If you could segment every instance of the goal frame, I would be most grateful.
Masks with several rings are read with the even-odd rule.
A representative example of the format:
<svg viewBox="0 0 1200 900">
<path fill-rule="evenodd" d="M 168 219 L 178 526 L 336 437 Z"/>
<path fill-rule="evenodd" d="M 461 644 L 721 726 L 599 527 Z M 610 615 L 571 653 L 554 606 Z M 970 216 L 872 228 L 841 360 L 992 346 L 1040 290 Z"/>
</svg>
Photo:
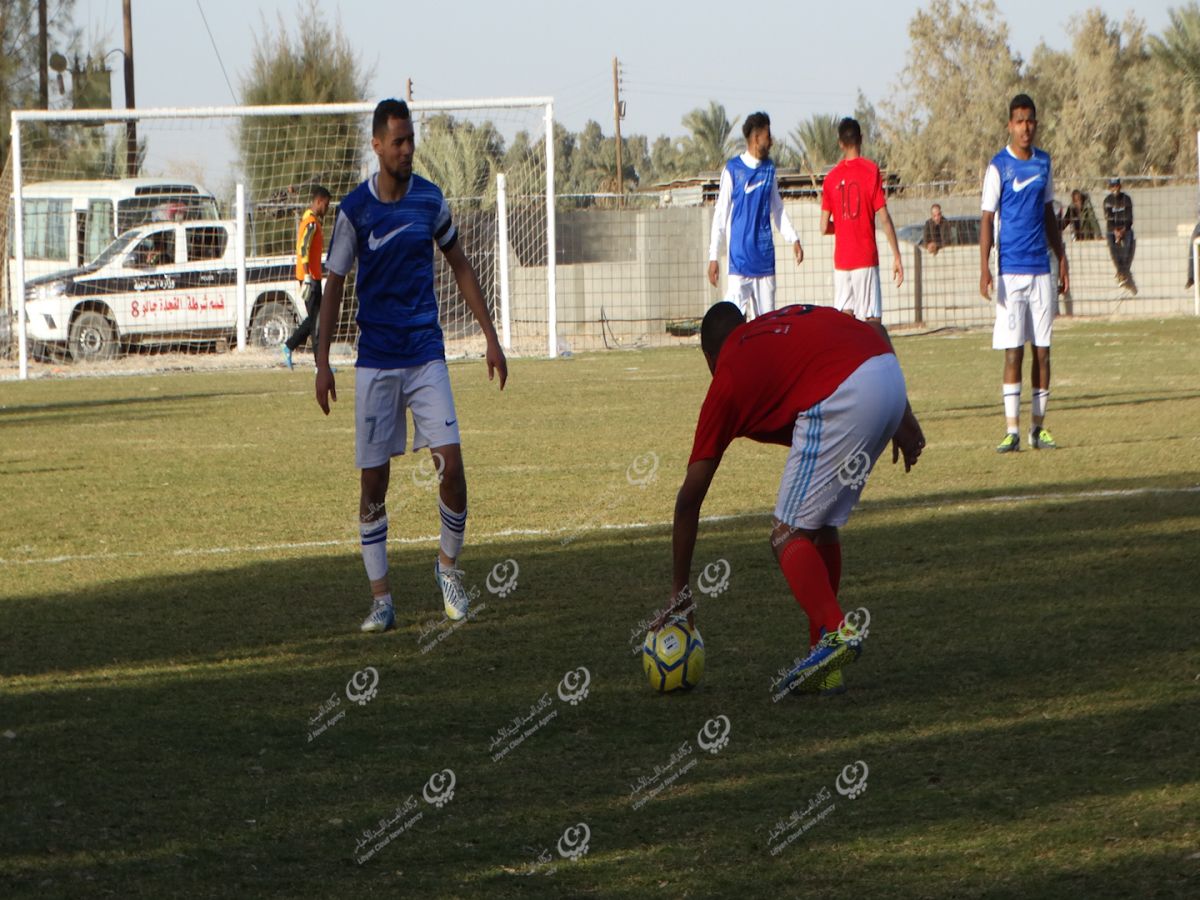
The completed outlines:
<svg viewBox="0 0 1200 900">
<path fill-rule="evenodd" d="M 45 122 L 114 124 L 161 119 L 184 119 L 241 118 L 298 115 L 369 115 L 375 109 L 376 103 L 363 101 L 344 103 L 243 106 L 171 107 L 127 110 L 12 110 L 11 115 L 11 160 L 12 164 L 14 273 L 12 280 L 18 342 L 19 380 L 27 380 L 29 347 L 26 308 L 26 295 L 21 125 L 25 123 Z M 544 110 L 544 120 L 547 278 L 547 356 L 557 357 L 556 261 L 555 178 L 553 96 L 535 97 L 481 98 L 409 101 L 408 105 L 414 114 L 471 110 L 523 108 Z M 239 314 L 245 310 L 245 228 L 241 212 L 245 205 L 239 202 L 238 254 Z M 239 321 L 238 350 L 244 349 L 244 321 Z M 507 321 L 507 309 L 496 311 L 503 322 Z"/>
</svg>

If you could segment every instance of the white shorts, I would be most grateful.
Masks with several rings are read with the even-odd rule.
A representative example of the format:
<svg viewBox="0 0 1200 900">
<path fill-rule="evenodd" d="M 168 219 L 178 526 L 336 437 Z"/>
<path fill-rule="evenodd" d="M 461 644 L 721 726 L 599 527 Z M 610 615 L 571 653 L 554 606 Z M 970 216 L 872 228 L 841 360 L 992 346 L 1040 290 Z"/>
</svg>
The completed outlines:
<svg viewBox="0 0 1200 900">
<path fill-rule="evenodd" d="M 413 450 L 459 444 L 460 437 L 447 366 L 444 360 L 435 360 L 419 366 L 397 369 L 357 368 L 355 404 L 356 432 L 356 466 L 361 469 L 379 467 L 406 450 L 406 408 L 411 410 L 414 427 Z"/>
<path fill-rule="evenodd" d="M 1056 300 L 1056 288 L 1050 273 L 1033 275 L 1027 274 L 1005 274 L 999 276 L 996 301 L 996 318 L 993 337 L 993 349 L 1007 349 L 1023 347 L 1027 341 L 1039 347 L 1050 347 Z"/>
<path fill-rule="evenodd" d="M 755 277 L 749 277 L 728 273 L 725 300 L 737 304 L 743 313 L 749 318 L 760 316 L 775 309 L 776 280 L 774 275 Z"/>
<path fill-rule="evenodd" d="M 882 318 L 882 300 L 878 266 L 848 270 L 834 270 L 834 307 L 841 311 L 851 313 L 856 319 Z"/>
<path fill-rule="evenodd" d="M 774 513 L 777 520 L 803 530 L 844 525 L 858 500 L 873 465 L 898 429 L 907 403 L 904 378 L 898 360 L 892 353 L 869 358 L 837 388 L 828 398 L 798 415 Z"/>
</svg>

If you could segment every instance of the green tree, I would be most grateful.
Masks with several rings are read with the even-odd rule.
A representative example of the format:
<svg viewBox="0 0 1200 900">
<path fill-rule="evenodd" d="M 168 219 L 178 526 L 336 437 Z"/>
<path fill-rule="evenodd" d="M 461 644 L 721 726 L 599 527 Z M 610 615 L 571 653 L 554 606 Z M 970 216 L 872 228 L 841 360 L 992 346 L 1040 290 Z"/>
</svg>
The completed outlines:
<svg viewBox="0 0 1200 900">
<path fill-rule="evenodd" d="M 446 113 L 421 119 L 418 151 L 414 157 L 414 169 L 420 174 L 437 184 L 457 209 L 482 208 L 495 194 L 495 174 L 505 154 L 503 138 L 491 122 L 477 123 L 457 120 Z"/>
<path fill-rule="evenodd" d="M 15 109 L 36 108 L 39 101 L 37 0 L 5 0 L 0 6 L 0 161 L 6 160 L 10 145 L 10 113 Z M 74 0 L 60 0 L 48 7 L 48 48 L 66 53 L 78 43 L 78 32 L 73 22 Z"/>
<path fill-rule="evenodd" d="M 1008 46 L 1008 28 L 993 0 L 931 0 L 929 6 L 916 14 L 909 24 L 910 45 L 906 65 L 899 77 L 907 92 L 898 101 L 886 103 L 879 125 L 889 151 L 889 167 L 910 184 L 943 179 L 974 183 L 980 181 L 988 160 L 1004 142 L 1007 103 L 1018 90 L 1022 62 Z"/>
<path fill-rule="evenodd" d="M 1142 22 L 1130 16 L 1121 25 L 1110 21 L 1102 11 L 1095 7 L 1071 19 L 1067 28 L 1072 42 L 1069 51 L 1055 51 L 1042 44 L 1035 50 L 1028 71 L 1028 82 L 1039 108 L 1038 143 L 1054 155 L 1056 175 L 1082 177 L 1140 173 L 1146 169 L 1146 132 L 1147 108 L 1151 99 L 1145 85 L 1150 60 Z"/>
<path fill-rule="evenodd" d="M 251 201 L 257 208 L 256 238 L 259 252 L 288 252 L 295 218 L 307 198 L 303 196 L 310 184 L 321 182 L 337 197 L 345 193 L 359 180 L 368 137 L 358 116 L 271 116 L 242 118 L 237 128 L 237 143 Z M 316 0 L 309 0 L 296 17 L 297 34 L 292 36 L 281 14 L 276 31 L 257 35 L 249 70 L 242 83 L 242 101 L 249 105 L 309 104 L 360 101 L 365 95 L 369 73 L 360 68 L 359 57 L 339 23 L 330 26 Z M 262 221 L 272 216 L 279 220 L 274 226 Z"/>
<path fill-rule="evenodd" d="M 737 120 L 729 120 L 724 106 L 714 101 L 710 101 L 708 108 L 695 108 L 683 117 L 682 123 L 689 132 L 680 145 L 678 166 L 681 174 L 695 174 L 719 170 L 736 151 L 738 144 L 734 129 Z"/>
<path fill-rule="evenodd" d="M 1180 77 L 1194 89 L 1200 88 L 1200 6 L 1193 2 L 1182 7 L 1169 9 L 1170 24 L 1161 35 L 1149 38 L 1150 49 L 1167 71 Z"/>
<path fill-rule="evenodd" d="M 799 164 L 808 171 L 821 172 L 833 165 L 840 159 L 838 136 L 839 117 L 835 115 L 816 114 L 801 122 L 789 135 L 790 142 L 799 158 Z"/>
</svg>

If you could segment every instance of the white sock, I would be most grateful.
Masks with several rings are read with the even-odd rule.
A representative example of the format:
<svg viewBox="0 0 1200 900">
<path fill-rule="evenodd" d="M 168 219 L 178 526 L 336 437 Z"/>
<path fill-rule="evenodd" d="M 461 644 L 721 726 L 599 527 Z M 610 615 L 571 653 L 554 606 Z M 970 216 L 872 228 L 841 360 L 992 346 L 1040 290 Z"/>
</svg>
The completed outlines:
<svg viewBox="0 0 1200 900">
<path fill-rule="evenodd" d="M 441 522 L 440 543 L 440 548 L 443 554 L 452 560 L 456 560 L 461 552 L 465 537 L 465 527 L 467 516 L 467 511 L 465 507 L 461 512 L 455 512 L 449 509 L 439 497 L 439 506 Z"/>
<path fill-rule="evenodd" d="M 1040 420 L 1044 418 L 1050 392 L 1049 389 L 1043 389 L 1039 388 L 1033 390 L 1032 397 L 1032 415 L 1035 420 Z"/>
<path fill-rule="evenodd" d="M 388 570 L 386 550 L 388 523 L 387 515 L 371 522 L 360 522 L 361 550 L 366 571 L 369 581 L 375 582 L 386 577 Z"/>
<path fill-rule="evenodd" d="M 1011 384 L 1005 383 L 1002 387 L 1004 410 L 1006 419 L 1019 419 L 1021 387 L 1021 383 Z M 1014 428 L 1010 426 L 1008 430 L 1011 433 L 1019 433 L 1019 428 Z"/>
</svg>

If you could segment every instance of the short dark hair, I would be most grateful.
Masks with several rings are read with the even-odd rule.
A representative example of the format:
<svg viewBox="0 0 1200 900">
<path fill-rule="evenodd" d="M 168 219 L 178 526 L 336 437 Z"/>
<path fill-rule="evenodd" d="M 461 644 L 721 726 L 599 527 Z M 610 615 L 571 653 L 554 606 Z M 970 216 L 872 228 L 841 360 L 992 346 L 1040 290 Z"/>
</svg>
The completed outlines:
<svg viewBox="0 0 1200 900">
<path fill-rule="evenodd" d="M 768 114 L 763 111 L 757 111 L 747 116 L 742 129 L 744 138 L 748 139 L 754 131 L 763 128 L 769 128 L 770 124 L 770 120 Z"/>
<path fill-rule="evenodd" d="M 1011 120 L 1014 112 L 1018 109 L 1026 109 L 1030 110 L 1032 114 L 1032 118 L 1036 119 L 1036 106 L 1032 98 L 1028 94 L 1021 93 L 1012 98 L 1009 105 L 1009 119 Z"/>
<path fill-rule="evenodd" d="M 388 120 L 392 118 L 410 119 L 409 107 L 405 101 L 390 98 L 382 101 L 375 107 L 372 123 L 372 136 L 381 136 L 386 132 Z"/>
<path fill-rule="evenodd" d="M 323 198 L 327 199 L 331 199 L 331 192 L 322 185 L 314 185 L 311 191 L 310 200 L 314 202 L 319 199 Z"/>
<path fill-rule="evenodd" d="M 712 306 L 705 315 L 701 327 L 701 346 L 704 353 L 715 360 L 729 334 L 738 326 L 745 323 L 745 318 L 738 306 L 730 301 L 720 301 Z"/>
<path fill-rule="evenodd" d="M 861 128 L 857 120 L 850 117 L 845 117 L 839 122 L 838 129 L 838 142 L 844 146 L 861 146 L 862 142 L 862 135 Z"/>
</svg>

